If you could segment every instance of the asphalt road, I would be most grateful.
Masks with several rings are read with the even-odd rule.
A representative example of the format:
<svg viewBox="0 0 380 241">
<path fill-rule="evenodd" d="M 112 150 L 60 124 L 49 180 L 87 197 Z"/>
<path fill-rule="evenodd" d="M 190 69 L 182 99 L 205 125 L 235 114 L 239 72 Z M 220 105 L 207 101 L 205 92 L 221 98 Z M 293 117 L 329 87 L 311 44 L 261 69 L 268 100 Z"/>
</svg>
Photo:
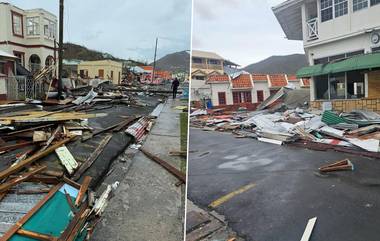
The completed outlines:
<svg viewBox="0 0 380 241">
<path fill-rule="evenodd" d="M 325 151 L 314 151 L 295 147 L 281 146 L 259 142 L 252 139 L 239 139 L 228 133 L 206 132 L 196 129 L 190 129 L 188 198 L 205 209 L 213 202 L 230 193 L 228 199 L 216 206 L 215 210 L 226 217 L 232 229 L 247 240 L 262 241 L 296 241 L 301 239 L 308 220 L 313 217 L 318 217 L 310 241 L 380 241 L 380 160 L 355 156 L 337 152 Z M 354 164 L 356 170 L 321 175 L 317 172 L 318 167 L 348 157 Z"/>
</svg>

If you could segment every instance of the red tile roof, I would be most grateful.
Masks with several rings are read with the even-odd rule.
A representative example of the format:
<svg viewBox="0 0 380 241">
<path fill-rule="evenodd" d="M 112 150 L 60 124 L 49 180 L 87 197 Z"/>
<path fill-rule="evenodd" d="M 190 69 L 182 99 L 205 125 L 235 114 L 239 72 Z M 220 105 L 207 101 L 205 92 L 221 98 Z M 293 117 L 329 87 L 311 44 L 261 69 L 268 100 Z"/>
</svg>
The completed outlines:
<svg viewBox="0 0 380 241">
<path fill-rule="evenodd" d="M 251 82 L 250 75 L 251 74 L 242 74 L 232 80 L 232 88 L 239 88 L 237 89 L 246 88 L 251 88 L 253 87 Z"/>
<path fill-rule="evenodd" d="M 302 82 L 303 86 L 309 87 L 310 85 L 310 79 L 308 78 L 302 78 Z"/>
<path fill-rule="evenodd" d="M 299 81 L 299 79 L 297 79 L 296 75 L 287 75 L 288 79 L 288 81 Z"/>
<path fill-rule="evenodd" d="M 283 87 L 287 86 L 287 82 L 286 79 L 285 74 L 270 74 L 269 77 L 271 83 L 271 87 Z"/>
<path fill-rule="evenodd" d="M 208 78 L 207 82 L 229 82 L 229 76 L 227 75 L 210 75 Z"/>
<path fill-rule="evenodd" d="M 266 83 L 267 79 L 267 75 L 265 74 L 252 74 L 252 77 L 253 81 L 265 81 Z"/>
</svg>

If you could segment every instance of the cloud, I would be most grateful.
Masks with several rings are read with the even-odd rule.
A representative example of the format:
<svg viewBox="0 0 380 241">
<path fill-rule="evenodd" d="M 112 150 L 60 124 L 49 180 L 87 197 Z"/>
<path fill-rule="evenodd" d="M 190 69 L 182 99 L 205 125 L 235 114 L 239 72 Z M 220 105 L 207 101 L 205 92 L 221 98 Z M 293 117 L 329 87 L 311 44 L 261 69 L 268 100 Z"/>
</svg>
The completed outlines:
<svg viewBox="0 0 380 241">
<path fill-rule="evenodd" d="M 284 1 L 285 0 L 241 0 L 237 1 L 219 0 L 194 0 L 195 2 L 193 25 L 193 49 L 207 50 L 215 52 L 226 58 L 238 63 L 244 66 L 264 59 L 273 55 L 284 55 L 294 53 L 303 53 L 302 41 L 291 41 L 284 38 L 284 33 L 272 12 L 271 7 Z"/>
</svg>

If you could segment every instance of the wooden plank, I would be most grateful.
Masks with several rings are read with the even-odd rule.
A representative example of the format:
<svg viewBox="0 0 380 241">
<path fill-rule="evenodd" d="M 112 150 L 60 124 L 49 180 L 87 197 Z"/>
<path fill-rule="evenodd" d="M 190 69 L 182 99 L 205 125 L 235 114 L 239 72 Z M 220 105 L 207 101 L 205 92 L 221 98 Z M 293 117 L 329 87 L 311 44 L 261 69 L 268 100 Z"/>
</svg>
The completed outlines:
<svg viewBox="0 0 380 241">
<path fill-rule="evenodd" d="M 101 153 L 105 147 L 111 139 L 112 138 L 112 134 L 108 134 L 100 143 L 96 149 L 91 154 L 83 163 L 79 168 L 74 175 L 72 179 L 76 181 L 80 178 L 80 177 L 95 161 Z"/>
<path fill-rule="evenodd" d="M 84 202 L 80 207 L 80 209 L 74 216 L 65 230 L 59 238 L 58 240 L 61 241 L 65 241 L 69 238 L 72 233 L 76 228 L 76 227 L 82 216 L 84 214 L 88 207 L 87 202 Z"/>
<path fill-rule="evenodd" d="M 149 152 L 143 148 L 140 148 L 141 153 L 142 152 L 148 157 L 159 164 L 172 174 L 178 178 L 178 179 L 184 183 L 186 183 L 186 174 L 178 170 L 178 169 L 171 165 L 167 162 Z"/>
<path fill-rule="evenodd" d="M 56 241 L 59 239 L 57 238 L 52 236 L 39 233 L 26 230 L 22 229 L 19 229 L 17 232 L 17 234 L 27 237 L 42 241 Z"/>
<path fill-rule="evenodd" d="M 26 159 L 21 161 L 15 165 L 4 170 L 0 172 L 0 179 L 3 179 L 7 177 L 12 174 L 17 172 L 26 166 L 31 164 L 41 158 L 46 156 L 52 152 L 57 148 L 60 146 L 65 144 L 71 141 L 76 136 L 72 136 L 70 137 L 65 139 L 59 142 L 48 148 L 42 152 L 39 152 L 30 157 Z"/>
<path fill-rule="evenodd" d="M 76 199 L 75 204 L 77 206 L 79 206 L 85 196 L 86 193 L 91 182 L 92 178 L 89 176 L 85 176 L 80 188 L 79 192 Z"/>
<path fill-rule="evenodd" d="M 43 166 L 29 172 L 25 173 L 18 177 L 10 180 L 0 185 L 0 192 L 2 193 L 8 190 L 19 183 L 20 183 L 30 178 L 36 174 L 40 172 L 45 169 L 46 169 L 46 166 Z"/>
<path fill-rule="evenodd" d="M 8 136 L 21 133 L 35 130 L 44 128 L 49 127 L 55 125 L 53 124 L 46 124 L 48 125 L 44 125 L 33 127 L 26 129 L 10 132 L 4 135 Z"/>
<path fill-rule="evenodd" d="M 22 226 L 24 224 L 50 199 L 63 185 L 63 183 L 60 183 L 52 188 L 48 194 L 35 206 L 26 214 L 14 225 L 4 234 L 1 240 L 4 241 L 6 241 L 10 239 Z"/>
<path fill-rule="evenodd" d="M 300 241 L 309 241 L 310 237 L 312 232 L 317 219 L 317 217 L 313 217 L 315 218 L 309 219 L 309 220 L 306 227 L 302 237 Z"/>
<path fill-rule="evenodd" d="M 70 175 L 71 174 L 78 168 L 79 165 L 71 153 L 65 145 L 62 146 L 57 148 L 55 151 L 59 158 L 59 159 L 64 166 Z"/>
<path fill-rule="evenodd" d="M 33 141 L 31 142 L 25 142 L 9 145 L 5 146 L 1 146 L 0 148 L 0 152 L 7 151 L 9 151 L 17 149 L 28 146 L 36 144 Z"/>
</svg>

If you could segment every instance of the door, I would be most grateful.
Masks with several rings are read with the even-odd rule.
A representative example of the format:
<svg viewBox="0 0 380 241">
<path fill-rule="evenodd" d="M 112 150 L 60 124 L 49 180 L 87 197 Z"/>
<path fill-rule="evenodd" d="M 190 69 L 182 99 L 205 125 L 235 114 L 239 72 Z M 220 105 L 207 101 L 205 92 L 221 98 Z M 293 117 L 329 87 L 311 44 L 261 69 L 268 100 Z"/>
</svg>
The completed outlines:
<svg viewBox="0 0 380 241">
<path fill-rule="evenodd" d="M 226 93 L 224 92 L 218 92 L 218 101 L 219 105 L 226 105 Z"/>
<path fill-rule="evenodd" d="M 104 69 L 99 69 L 98 72 L 98 78 L 103 79 L 104 77 Z"/>
<path fill-rule="evenodd" d="M 259 103 L 264 101 L 264 94 L 263 90 L 257 90 L 257 102 Z"/>
</svg>

